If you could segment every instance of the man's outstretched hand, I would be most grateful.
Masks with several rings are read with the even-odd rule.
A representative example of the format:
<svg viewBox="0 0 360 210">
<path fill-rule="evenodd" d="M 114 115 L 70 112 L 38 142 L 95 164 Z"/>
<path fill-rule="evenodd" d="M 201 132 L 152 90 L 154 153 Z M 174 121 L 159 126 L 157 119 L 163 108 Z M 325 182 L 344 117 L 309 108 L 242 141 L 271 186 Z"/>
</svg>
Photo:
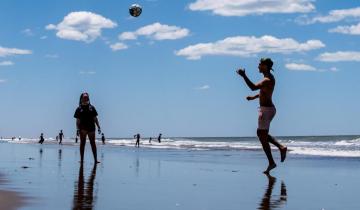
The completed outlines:
<svg viewBox="0 0 360 210">
<path fill-rule="evenodd" d="M 247 96 L 246 99 L 249 101 L 254 100 L 258 97 L 254 96 Z"/>
<path fill-rule="evenodd" d="M 245 70 L 246 69 L 239 69 L 235 72 L 238 72 L 236 73 L 243 77 L 246 75 Z"/>
</svg>

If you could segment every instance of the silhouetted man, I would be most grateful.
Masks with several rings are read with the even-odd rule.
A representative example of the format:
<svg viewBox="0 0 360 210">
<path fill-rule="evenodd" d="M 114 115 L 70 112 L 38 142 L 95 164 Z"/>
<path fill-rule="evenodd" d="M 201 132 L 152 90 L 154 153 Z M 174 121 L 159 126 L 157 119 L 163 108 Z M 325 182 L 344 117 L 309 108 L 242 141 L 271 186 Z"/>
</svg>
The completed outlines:
<svg viewBox="0 0 360 210">
<path fill-rule="evenodd" d="M 60 130 L 59 137 L 59 144 L 62 144 L 62 142 L 64 135 L 62 130 Z"/>
<path fill-rule="evenodd" d="M 139 149 L 140 145 L 140 139 L 141 137 L 139 133 L 134 136 L 136 138 L 136 142 L 135 147 L 138 147 Z"/>
<path fill-rule="evenodd" d="M 158 137 L 158 142 L 161 143 L 162 134 L 160 133 Z"/>
<path fill-rule="evenodd" d="M 42 144 L 43 144 L 44 140 L 43 133 L 41 133 L 39 143 Z"/>
<path fill-rule="evenodd" d="M 267 174 L 277 166 L 272 156 L 271 149 L 269 142 L 273 144 L 279 148 L 281 156 L 281 162 L 285 161 L 286 155 L 287 147 L 282 145 L 272 137 L 269 133 L 270 124 L 276 113 L 276 109 L 273 103 L 272 98 L 273 93 L 275 85 L 275 78 L 271 73 L 273 62 L 270 58 L 262 58 L 258 66 L 259 72 L 263 74 L 264 77 L 263 80 L 256 84 L 250 81 L 245 72 L 245 69 L 240 69 L 236 71 L 244 80 L 249 88 L 253 91 L 261 90 L 260 92 L 253 96 L 248 96 L 246 99 L 250 101 L 259 98 L 260 107 L 259 110 L 258 124 L 257 135 L 262 145 L 264 152 L 265 152 L 269 162 L 268 168 L 263 173 Z"/>
<path fill-rule="evenodd" d="M 102 135 L 101 139 L 103 144 L 105 144 L 105 137 L 103 132 Z"/>
</svg>

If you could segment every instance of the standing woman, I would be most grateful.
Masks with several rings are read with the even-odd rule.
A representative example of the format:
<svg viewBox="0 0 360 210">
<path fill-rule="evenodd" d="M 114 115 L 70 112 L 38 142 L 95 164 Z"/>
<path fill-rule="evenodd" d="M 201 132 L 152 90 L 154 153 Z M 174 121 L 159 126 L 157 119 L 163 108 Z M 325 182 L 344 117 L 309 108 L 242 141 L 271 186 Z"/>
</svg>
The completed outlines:
<svg viewBox="0 0 360 210">
<path fill-rule="evenodd" d="M 84 157 L 84 153 L 86 141 L 86 137 L 88 136 L 92 150 L 94 158 L 95 163 L 100 163 L 97 159 L 97 152 L 95 140 L 95 129 L 96 131 L 95 123 L 98 128 L 98 132 L 100 135 L 101 131 L 97 116 L 98 114 L 94 106 L 90 104 L 89 94 L 87 93 L 82 93 L 80 97 L 79 103 L 79 107 L 75 110 L 74 118 L 76 118 L 77 134 L 78 135 L 80 135 L 80 149 L 81 163 L 83 163 Z"/>
</svg>

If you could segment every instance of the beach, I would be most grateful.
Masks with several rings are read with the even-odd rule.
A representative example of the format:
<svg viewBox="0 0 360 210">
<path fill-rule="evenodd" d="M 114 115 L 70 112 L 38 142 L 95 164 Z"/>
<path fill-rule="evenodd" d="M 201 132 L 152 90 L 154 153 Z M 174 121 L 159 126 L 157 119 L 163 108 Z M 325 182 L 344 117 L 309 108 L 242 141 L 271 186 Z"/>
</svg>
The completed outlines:
<svg viewBox="0 0 360 210">
<path fill-rule="evenodd" d="M 261 172 L 267 167 L 266 158 L 262 151 L 252 145 L 236 142 L 228 143 L 248 145 L 249 149 L 209 149 L 190 147 L 169 148 L 170 143 L 165 140 L 163 149 L 160 144 L 147 145 L 146 139 L 142 141 L 139 149 L 130 145 L 130 140 L 110 140 L 105 146 L 98 142 L 98 156 L 101 163 L 94 166 L 89 144 L 87 144 L 84 166 L 80 168 L 78 144 L 74 144 L 72 139 L 64 139 L 64 145 L 59 145 L 54 141 L 47 140 L 43 145 L 36 144 L 34 140 L 13 142 L 9 141 L 0 141 L 0 172 L 7 183 L 0 185 L 0 195 L 4 201 L 3 192 L 12 192 L 21 199 L 4 199 L 15 205 L 11 208 L 6 208 L 7 203 L 0 202 L 0 209 L 143 209 L 170 209 L 218 210 L 253 209 L 360 209 L 360 204 L 356 201 L 359 194 L 360 158 L 349 155 L 338 156 L 344 152 L 333 155 L 310 155 L 289 153 L 286 162 L 280 164 L 278 150 L 272 150 L 278 165 L 269 178 Z M 350 137 L 346 140 L 336 140 L 336 142 L 351 143 L 355 144 L 358 137 Z M 194 139 L 191 141 L 222 143 L 213 139 Z M 129 141 L 129 145 L 126 145 L 125 141 Z"/>
</svg>

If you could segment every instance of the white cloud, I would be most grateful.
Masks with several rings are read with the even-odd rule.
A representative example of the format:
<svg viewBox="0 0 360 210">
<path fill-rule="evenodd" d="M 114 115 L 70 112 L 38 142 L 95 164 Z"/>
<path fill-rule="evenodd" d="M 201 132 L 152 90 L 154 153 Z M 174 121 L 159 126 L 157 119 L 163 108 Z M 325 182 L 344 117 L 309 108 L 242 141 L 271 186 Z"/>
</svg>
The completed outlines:
<svg viewBox="0 0 360 210">
<path fill-rule="evenodd" d="M 97 73 L 94 71 L 80 71 L 79 74 L 84 75 L 93 75 Z"/>
<path fill-rule="evenodd" d="M 25 29 L 21 32 L 27 36 L 33 36 L 34 34 L 31 29 L 27 28 L 28 29 Z"/>
<path fill-rule="evenodd" d="M 310 65 L 301 63 L 288 63 L 284 65 L 288 70 L 295 71 L 299 71 L 316 72 L 335 72 L 339 71 L 336 67 L 332 67 L 329 69 L 320 69 Z"/>
<path fill-rule="evenodd" d="M 15 64 L 11 61 L 2 61 L 1 63 L 0 61 L 0 66 L 11 66 Z"/>
<path fill-rule="evenodd" d="M 101 35 L 102 29 L 113 28 L 117 26 L 117 24 L 111 20 L 104 17 L 98 14 L 90 12 L 82 11 L 77 12 L 72 12 L 68 14 L 68 15 L 64 17 L 63 21 L 56 25 L 52 24 L 47 25 L 46 28 L 48 30 L 55 30 L 57 31 L 56 35 L 60 38 L 65 39 L 79 41 L 83 41 L 88 43 L 93 41 Z"/>
<path fill-rule="evenodd" d="M 117 51 L 126 49 L 129 47 L 125 44 L 120 42 L 117 42 L 117 43 L 110 45 L 110 47 L 113 51 Z"/>
<path fill-rule="evenodd" d="M 3 83 L 7 82 L 8 81 L 4 79 L 0 79 L 0 84 Z"/>
<path fill-rule="evenodd" d="M 237 16 L 256 15 L 260 15 L 268 13 L 305 13 L 313 11 L 315 8 L 311 0 L 197 0 L 189 5 L 189 9 L 193 11 L 210 11 L 214 14 L 224 16 Z"/>
<path fill-rule="evenodd" d="M 118 38 L 121 40 L 135 40 L 137 39 L 137 35 L 133 32 L 122 32 L 124 33 L 120 34 Z"/>
<path fill-rule="evenodd" d="M 1 47 L 0 45 L 0 57 L 4 57 L 18 55 L 23 55 L 32 54 L 32 52 L 33 51 L 29 50 L 14 48 L 9 48 Z"/>
<path fill-rule="evenodd" d="M 45 40 L 43 39 L 47 39 L 47 36 L 41 36 L 40 39 Z"/>
<path fill-rule="evenodd" d="M 360 7 L 356 7 L 356 8 L 345 9 L 337 10 L 331 10 L 328 15 L 322 16 L 318 16 L 311 18 L 304 16 L 306 17 L 300 17 L 298 20 L 299 23 L 305 24 L 324 23 L 338 22 L 347 19 L 359 19 L 360 17 Z"/>
<path fill-rule="evenodd" d="M 209 43 L 201 43 L 189 46 L 180 50 L 174 53 L 179 56 L 184 56 L 192 60 L 197 60 L 202 58 L 202 56 L 209 55 L 223 55 L 236 56 L 247 57 L 256 55 L 258 53 L 278 53 L 287 54 L 295 52 L 302 52 L 322 48 L 326 46 L 319 40 L 309 40 L 303 43 L 299 43 L 299 42 L 291 38 L 286 38 L 282 39 L 267 35 L 261 37 L 247 36 L 243 36 L 229 37 L 215 42 Z"/>
<path fill-rule="evenodd" d="M 205 85 L 195 88 L 197 90 L 206 90 L 210 89 L 210 86 L 208 85 Z"/>
<path fill-rule="evenodd" d="M 310 65 L 297 63 L 289 63 L 285 64 L 285 67 L 290 70 L 297 71 L 314 71 L 318 70 L 314 67 Z"/>
<path fill-rule="evenodd" d="M 335 28 L 329 30 L 329 32 L 335 33 L 339 33 L 353 35 L 360 35 L 360 23 L 356 24 L 358 25 L 343 26 L 339 26 Z"/>
<path fill-rule="evenodd" d="M 151 39 L 156 40 L 171 40 L 180 39 L 185 37 L 189 35 L 190 31 L 188 29 L 179 27 L 177 26 L 173 26 L 162 24 L 157 22 L 152 24 L 142 27 L 137 30 L 133 32 L 125 32 L 119 35 L 119 39 L 122 40 L 133 40 L 137 39 L 138 36 L 145 36 Z"/>
<path fill-rule="evenodd" d="M 321 54 L 317 57 L 317 61 L 318 60 L 326 62 L 336 62 L 347 61 L 351 61 L 360 62 L 360 51 L 339 51 L 335 52 L 326 52 Z"/>
</svg>

